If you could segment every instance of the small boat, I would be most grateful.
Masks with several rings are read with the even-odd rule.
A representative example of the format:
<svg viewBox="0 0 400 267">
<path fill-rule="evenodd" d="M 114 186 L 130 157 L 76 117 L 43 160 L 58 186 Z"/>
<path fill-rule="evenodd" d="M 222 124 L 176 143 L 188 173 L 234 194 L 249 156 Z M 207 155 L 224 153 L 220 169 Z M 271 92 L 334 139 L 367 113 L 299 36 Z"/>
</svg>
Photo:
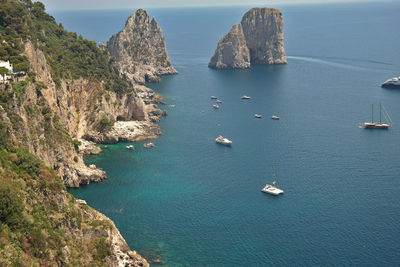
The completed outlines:
<svg viewBox="0 0 400 267">
<path fill-rule="evenodd" d="M 216 96 L 212 96 L 209 98 L 213 99 L 217 99 L 217 97 Z"/>
<path fill-rule="evenodd" d="M 381 85 L 382 88 L 400 88 L 400 77 L 394 77 L 392 78 L 387 80 L 383 83 Z"/>
<path fill-rule="evenodd" d="M 132 145 L 127 145 L 126 148 L 132 150 L 134 150 L 134 146 Z"/>
<path fill-rule="evenodd" d="M 371 122 L 364 122 L 364 124 L 363 124 L 365 129 L 387 129 L 392 126 L 392 121 L 389 115 L 386 110 L 382 105 L 380 102 L 379 122 L 374 122 L 374 106 L 372 103 L 372 111 L 371 118 Z M 382 123 L 382 109 L 384 112 L 384 116 L 389 123 Z"/>
<path fill-rule="evenodd" d="M 175 105 L 169 105 L 170 108 L 175 108 Z"/>
<path fill-rule="evenodd" d="M 218 109 L 219 109 L 219 105 L 218 104 L 214 104 L 213 107 L 213 108 Z"/>
<path fill-rule="evenodd" d="M 273 180 L 272 185 L 268 184 L 266 184 L 264 188 L 261 190 L 262 192 L 277 196 L 278 195 L 283 194 L 284 192 L 283 190 L 278 188 L 276 185 L 276 173 L 274 168 L 273 174 L 274 182 Z"/>
<path fill-rule="evenodd" d="M 155 147 L 155 144 L 151 142 L 149 143 L 144 144 L 144 148 L 151 149 L 149 148 Z"/>
<path fill-rule="evenodd" d="M 254 117 L 257 118 L 262 118 L 262 115 L 258 114 L 254 114 Z"/>
<path fill-rule="evenodd" d="M 251 99 L 251 97 L 245 95 L 240 98 L 244 99 Z"/>
<path fill-rule="evenodd" d="M 110 147 L 106 145 L 102 148 L 104 149 L 108 149 Z"/>
<path fill-rule="evenodd" d="M 229 146 L 232 144 L 232 141 L 228 139 L 221 136 L 220 136 L 215 139 L 216 143 Z"/>
<path fill-rule="evenodd" d="M 216 103 L 222 103 L 222 101 L 220 100 L 216 100 Z"/>
<path fill-rule="evenodd" d="M 270 118 L 274 120 L 278 120 L 281 118 L 275 115 L 274 115 Z"/>
</svg>

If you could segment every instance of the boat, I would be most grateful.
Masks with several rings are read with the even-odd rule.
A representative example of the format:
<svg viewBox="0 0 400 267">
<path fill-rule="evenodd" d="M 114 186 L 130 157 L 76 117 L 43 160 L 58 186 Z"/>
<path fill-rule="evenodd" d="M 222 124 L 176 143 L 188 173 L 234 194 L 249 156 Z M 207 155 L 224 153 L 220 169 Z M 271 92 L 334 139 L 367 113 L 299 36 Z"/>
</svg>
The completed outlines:
<svg viewBox="0 0 400 267">
<path fill-rule="evenodd" d="M 229 146 L 232 144 L 232 141 L 228 139 L 221 136 L 220 136 L 215 139 L 216 143 Z"/>
<path fill-rule="evenodd" d="M 155 147 L 155 144 L 151 142 L 144 144 L 144 148 L 151 149 L 149 148 Z"/>
<path fill-rule="evenodd" d="M 213 99 L 217 99 L 217 97 L 216 96 L 212 96 L 209 98 Z"/>
<path fill-rule="evenodd" d="M 251 99 L 251 97 L 245 95 L 240 98 L 244 99 Z"/>
<path fill-rule="evenodd" d="M 273 172 L 273 177 L 274 179 L 272 183 L 272 185 L 268 184 L 267 183 L 261 191 L 263 191 L 262 192 L 277 196 L 284 193 L 284 191 L 276 186 L 276 175 L 275 168 Z"/>
<path fill-rule="evenodd" d="M 254 114 L 254 117 L 257 118 L 262 118 L 262 115 L 258 114 Z"/>
<path fill-rule="evenodd" d="M 175 108 L 175 105 L 169 105 L 170 108 Z"/>
<path fill-rule="evenodd" d="M 385 82 L 381 84 L 381 87 L 384 88 L 400 88 L 400 76 L 398 77 L 394 77 L 385 81 Z"/>
<path fill-rule="evenodd" d="M 213 107 L 213 108 L 218 109 L 219 109 L 219 105 L 218 104 L 214 104 Z"/>
<path fill-rule="evenodd" d="M 274 120 L 278 120 L 281 118 L 275 115 L 274 115 L 270 118 Z"/>
<path fill-rule="evenodd" d="M 222 101 L 220 100 L 216 100 L 216 103 L 222 103 Z"/>
<path fill-rule="evenodd" d="M 392 121 L 389 115 L 386 110 L 380 102 L 379 117 L 379 122 L 374 122 L 374 105 L 372 104 L 371 122 L 364 122 L 364 128 L 367 129 L 387 129 L 392 126 Z M 382 111 L 384 112 L 384 116 L 388 122 L 389 123 L 382 123 Z"/>
<path fill-rule="evenodd" d="M 132 145 L 127 145 L 126 148 L 132 150 L 134 150 L 134 146 Z"/>
</svg>

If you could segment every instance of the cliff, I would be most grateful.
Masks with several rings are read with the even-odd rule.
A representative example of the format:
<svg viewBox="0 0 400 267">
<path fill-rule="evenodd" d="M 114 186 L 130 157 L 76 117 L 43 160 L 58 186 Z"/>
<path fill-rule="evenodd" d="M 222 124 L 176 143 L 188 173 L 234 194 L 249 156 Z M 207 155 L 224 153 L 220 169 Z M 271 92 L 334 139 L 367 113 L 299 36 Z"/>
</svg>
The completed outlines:
<svg viewBox="0 0 400 267">
<path fill-rule="evenodd" d="M 219 41 L 217 50 L 214 55 L 211 59 L 209 65 L 210 67 L 214 67 L 219 69 L 230 68 L 250 68 L 250 54 L 245 38 L 241 24 L 235 24 L 229 32 Z"/>
<path fill-rule="evenodd" d="M 133 83 L 143 84 L 147 81 L 159 81 L 159 75 L 172 74 L 176 74 L 177 72 L 172 65 L 166 49 L 166 43 L 161 30 L 154 17 L 151 20 L 145 10 L 139 9 L 130 16 L 127 20 L 124 29 L 117 34 L 113 35 L 107 43 L 107 48 L 110 53 L 115 59 L 114 64 L 120 75 L 124 77 Z"/>
<path fill-rule="evenodd" d="M 0 240 L 2 249 L 0 251 L 0 266 L 149 266 L 146 260 L 134 251 L 130 251 L 129 247 L 111 220 L 88 206 L 85 201 L 76 199 L 66 191 L 61 181 L 56 175 L 54 171 L 46 167 L 40 160 L 23 149 L 11 146 L 8 142 L 6 126 L 0 124 Z"/>
<path fill-rule="evenodd" d="M 209 67 L 218 69 L 225 68 L 247 68 L 252 64 L 282 64 L 287 63 L 284 47 L 283 18 L 282 14 L 278 9 L 270 8 L 253 8 L 246 12 L 242 18 L 241 23 L 234 25 L 230 32 L 221 39 L 214 54 L 209 63 Z"/>
<path fill-rule="evenodd" d="M 85 139 L 101 143 L 114 143 L 120 141 L 134 141 L 157 137 L 161 132 L 156 124 L 165 113 L 156 106 L 163 98 L 144 86 L 128 82 L 116 72 L 112 66 L 113 59 L 106 50 L 98 48 L 95 42 L 87 40 L 75 33 L 68 32 L 49 15 L 41 2 L 6 0 L 0 6 L 0 60 L 9 60 L 20 73 L 11 81 L 0 83 L 0 198 L 5 197 L 7 201 L 0 201 L 0 205 L 7 204 L 0 208 L 0 241 L 4 249 L 0 250 L 0 265 L 8 266 L 21 265 L 66 266 L 148 266 L 147 261 L 131 250 L 110 220 L 66 192 L 65 186 L 72 187 L 100 181 L 106 177 L 105 172 L 93 165 L 89 167 L 83 163 L 83 153 L 99 153 L 99 149 Z M 9 203 L 15 203 L 15 209 L 8 209 Z"/>
</svg>

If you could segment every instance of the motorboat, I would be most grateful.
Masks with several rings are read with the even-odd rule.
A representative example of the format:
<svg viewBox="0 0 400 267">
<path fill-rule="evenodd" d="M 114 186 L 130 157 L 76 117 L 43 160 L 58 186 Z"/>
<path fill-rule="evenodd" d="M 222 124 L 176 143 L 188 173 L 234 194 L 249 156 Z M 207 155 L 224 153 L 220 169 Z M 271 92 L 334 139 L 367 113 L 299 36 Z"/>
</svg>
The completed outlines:
<svg viewBox="0 0 400 267">
<path fill-rule="evenodd" d="M 232 141 L 228 139 L 221 136 L 220 136 L 215 139 L 216 143 L 224 145 L 226 145 L 230 146 L 232 143 Z"/>
<path fill-rule="evenodd" d="M 262 118 L 262 115 L 258 114 L 254 114 L 254 117 L 257 118 Z"/>
<path fill-rule="evenodd" d="M 151 142 L 147 143 L 145 143 L 144 145 L 144 149 L 145 148 L 149 149 L 155 147 L 155 144 Z"/>
<path fill-rule="evenodd" d="M 213 107 L 215 109 L 219 109 L 219 105 L 218 104 L 214 104 Z"/>
<path fill-rule="evenodd" d="M 209 98 L 213 99 L 217 99 L 217 97 L 216 96 L 212 96 Z"/>
<path fill-rule="evenodd" d="M 251 97 L 245 95 L 240 98 L 244 99 L 251 99 Z"/>
<path fill-rule="evenodd" d="M 132 145 L 127 145 L 126 148 L 132 150 L 134 150 L 134 146 Z"/>
<path fill-rule="evenodd" d="M 274 115 L 270 118 L 274 120 L 278 120 L 281 118 L 275 115 Z"/>
</svg>

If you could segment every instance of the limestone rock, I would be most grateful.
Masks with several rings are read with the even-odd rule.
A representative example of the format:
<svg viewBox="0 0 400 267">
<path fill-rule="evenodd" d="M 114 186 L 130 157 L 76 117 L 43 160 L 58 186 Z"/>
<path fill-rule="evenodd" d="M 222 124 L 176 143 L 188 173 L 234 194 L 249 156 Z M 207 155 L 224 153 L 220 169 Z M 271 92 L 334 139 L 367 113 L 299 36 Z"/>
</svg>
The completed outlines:
<svg viewBox="0 0 400 267">
<path fill-rule="evenodd" d="M 117 121 L 114 125 L 110 131 L 105 133 L 101 133 L 94 131 L 88 132 L 85 138 L 94 142 L 99 143 L 107 144 L 111 144 L 119 142 L 133 142 L 145 140 L 150 139 L 154 139 L 161 135 L 162 133 L 158 125 L 153 124 L 152 122 L 146 121 Z"/>
<path fill-rule="evenodd" d="M 107 47 L 110 53 L 115 59 L 114 63 L 120 75 L 133 83 L 138 83 L 142 84 L 148 81 L 155 82 L 159 81 L 159 75 L 172 74 L 178 73 L 172 65 L 166 49 L 166 43 L 162 33 L 161 29 L 154 18 L 150 19 L 146 11 L 142 9 L 140 9 L 130 16 L 126 22 L 124 29 L 117 34 L 113 35 L 107 43 Z"/>
<path fill-rule="evenodd" d="M 209 66 L 210 67 L 221 69 L 228 68 L 250 68 L 250 55 L 242 28 L 242 24 L 235 24 L 229 32 L 219 41 L 218 46 L 213 56 L 210 61 Z"/>
<path fill-rule="evenodd" d="M 78 139 L 81 143 L 78 148 L 79 153 L 83 154 L 96 155 L 101 153 L 101 148 L 97 146 L 96 145 L 94 142 L 88 141 L 84 139 Z"/>
<path fill-rule="evenodd" d="M 219 42 L 214 55 L 210 60 L 209 67 L 220 69 L 225 68 L 248 68 L 252 64 L 283 64 L 287 63 L 284 47 L 283 17 L 280 11 L 274 8 L 254 8 L 245 13 L 240 24 L 235 24 L 228 34 L 223 37 Z"/>
<path fill-rule="evenodd" d="M 254 8 L 245 13 L 242 19 L 241 23 L 250 53 L 250 60 L 252 64 L 278 64 L 287 63 L 286 56 L 284 49 L 283 17 L 281 12 L 277 9 L 273 8 Z"/>
</svg>

